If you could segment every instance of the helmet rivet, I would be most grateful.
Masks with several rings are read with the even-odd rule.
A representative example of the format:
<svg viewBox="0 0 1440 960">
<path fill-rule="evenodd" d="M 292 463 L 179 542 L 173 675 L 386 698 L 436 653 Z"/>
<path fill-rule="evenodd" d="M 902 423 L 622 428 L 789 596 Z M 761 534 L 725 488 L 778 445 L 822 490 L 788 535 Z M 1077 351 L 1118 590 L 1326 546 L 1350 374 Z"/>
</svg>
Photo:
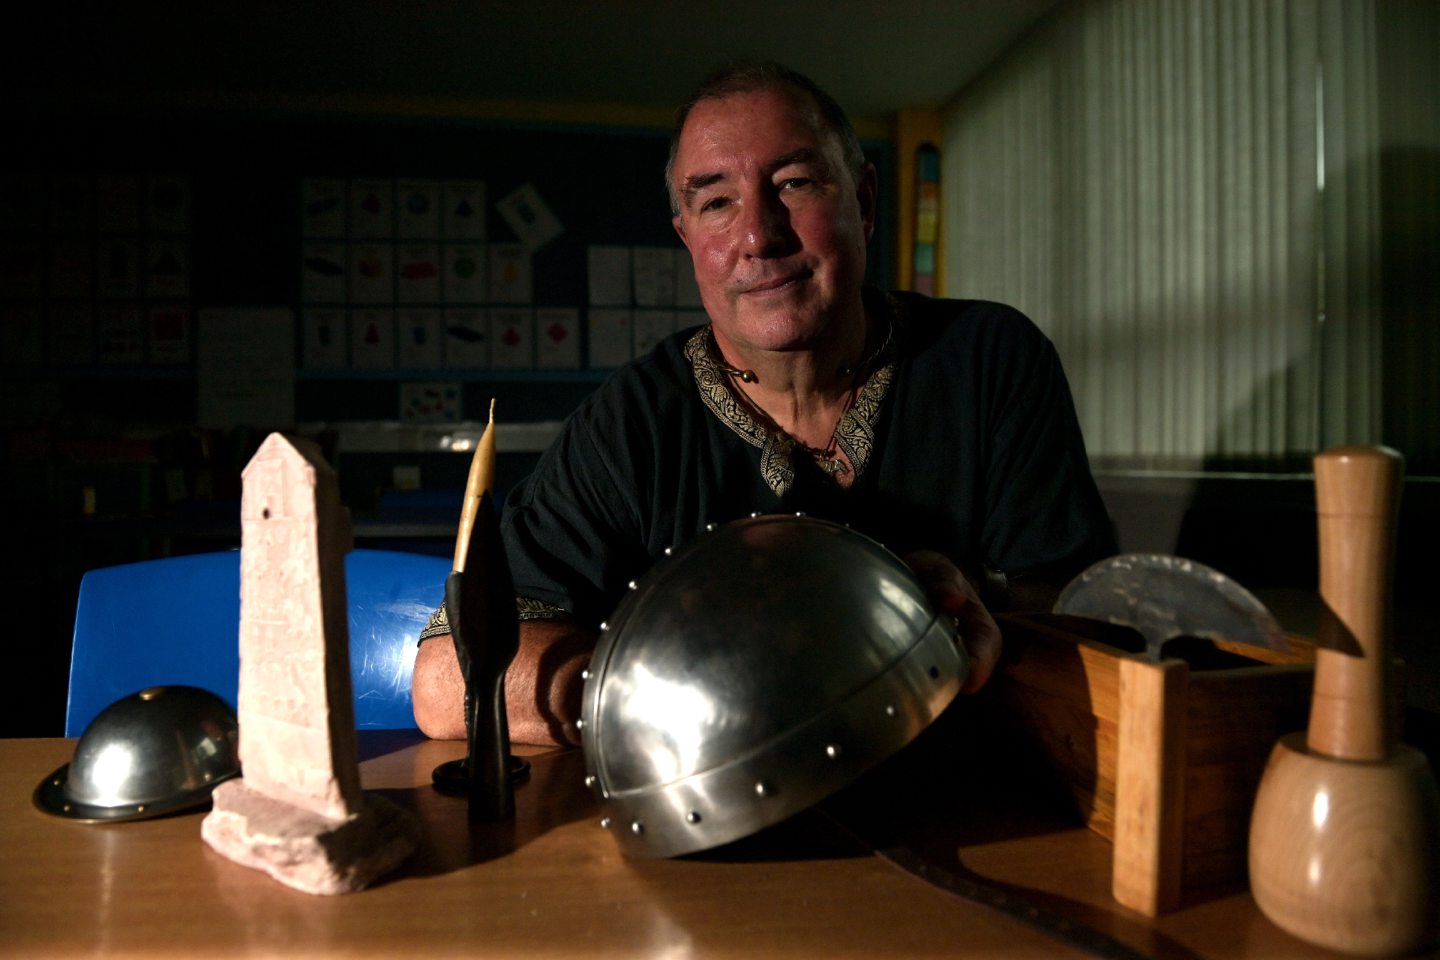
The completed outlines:
<svg viewBox="0 0 1440 960">
<path fill-rule="evenodd" d="M 717 523 L 711 522 L 706 524 L 705 529 L 707 532 L 711 532 L 715 531 L 718 527 Z"/>
<path fill-rule="evenodd" d="M 607 622 L 602 621 L 599 626 L 599 630 L 602 632 L 605 632 L 609 630 L 609 626 Z"/>
<path fill-rule="evenodd" d="M 582 718 L 578 718 L 574 721 L 576 730 L 583 730 L 585 727 L 585 722 Z"/>
<path fill-rule="evenodd" d="M 840 746 L 832 743 L 826 746 L 825 751 L 827 756 L 832 759 L 838 758 L 841 754 L 842 750 Z"/>
<path fill-rule="evenodd" d="M 690 824 L 697 824 L 702 820 L 700 813 L 696 811 L 690 811 L 686 816 L 686 822 Z"/>
<path fill-rule="evenodd" d="M 668 557 L 673 555 L 673 547 L 666 546 L 663 551 L 663 554 Z"/>
<path fill-rule="evenodd" d="M 587 775 L 584 781 L 586 788 L 593 788 L 596 782 L 596 777 L 593 775 Z"/>
<path fill-rule="evenodd" d="M 599 822 L 600 828 L 608 830 L 611 826 L 612 822 L 610 817 L 602 817 Z"/>
<path fill-rule="evenodd" d="M 590 680 L 591 674 L 588 668 L 584 668 L 586 669 L 582 669 L 581 676 L 582 680 Z"/>
<path fill-rule="evenodd" d="M 887 716 L 891 717 L 895 717 L 897 713 L 896 707 L 892 704 L 887 704 L 885 708 L 885 712 Z"/>
<path fill-rule="evenodd" d="M 772 788 L 764 781 L 757 781 L 754 788 L 756 795 L 763 798 L 769 796 L 772 792 Z"/>
<path fill-rule="evenodd" d="M 762 515 L 760 511 L 753 511 L 748 515 L 752 518 L 757 518 Z"/>
<path fill-rule="evenodd" d="M 796 511 L 794 515 L 798 518 L 802 518 L 806 516 L 806 513 L 803 511 Z"/>
<path fill-rule="evenodd" d="M 630 829 L 633 835 L 639 836 L 644 833 L 644 826 L 639 820 L 631 822 Z"/>
<path fill-rule="evenodd" d="M 638 589 L 636 581 L 632 580 L 627 584 L 628 589 L 633 591 Z"/>
</svg>

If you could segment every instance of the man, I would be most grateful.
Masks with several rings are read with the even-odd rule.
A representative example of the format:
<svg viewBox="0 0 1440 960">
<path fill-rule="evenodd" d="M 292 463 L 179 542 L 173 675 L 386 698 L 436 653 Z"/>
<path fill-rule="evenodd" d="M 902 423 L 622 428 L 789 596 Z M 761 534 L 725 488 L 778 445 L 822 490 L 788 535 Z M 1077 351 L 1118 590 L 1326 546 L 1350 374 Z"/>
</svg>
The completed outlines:
<svg viewBox="0 0 1440 960">
<path fill-rule="evenodd" d="M 761 512 L 796 511 L 849 523 L 904 556 L 939 607 L 957 617 L 973 664 L 966 690 L 981 687 L 998 661 L 1001 638 L 974 585 L 988 583 L 990 602 L 1011 606 L 1045 605 L 1069 575 L 1113 549 L 1109 523 L 1090 474 L 1064 375 L 1050 342 L 1022 315 L 998 304 L 933 300 L 864 288 L 865 248 L 875 225 L 877 179 L 839 105 L 807 79 L 776 64 L 734 67 L 708 80 L 680 111 L 666 175 L 675 229 L 689 251 L 710 325 L 675 336 L 618 372 L 578 408 L 530 478 L 508 496 L 502 524 L 522 612 L 521 649 L 506 681 L 512 737 L 523 742 L 575 742 L 582 670 L 595 643 L 596 629 L 632 581 L 671 548 L 696 536 L 707 525 Z M 430 736 L 463 738 L 463 689 L 451 642 L 425 641 L 417 657 L 414 679 L 416 722 Z M 445 635 L 444 623 L 427 628 L 426 635 Z"/>
</svg>

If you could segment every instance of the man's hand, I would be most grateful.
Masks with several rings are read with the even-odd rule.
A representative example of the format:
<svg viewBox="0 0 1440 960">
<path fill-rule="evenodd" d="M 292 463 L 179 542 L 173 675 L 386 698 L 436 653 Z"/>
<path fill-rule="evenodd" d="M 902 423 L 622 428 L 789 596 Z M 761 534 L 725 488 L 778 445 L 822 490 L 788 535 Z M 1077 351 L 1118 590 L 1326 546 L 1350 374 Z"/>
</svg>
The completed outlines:
<svg viewBox="0 0 1440 960">
<path fill-rule="evenodd" d="M 999 659 L 1002 646 L 1002 637 L 998 627 L 968 579 L 947 557 L 935 551 L 923 550 L 908 554 L 903 559 L 914 572 L 935 606 L 943 613 L 953 616 L 958 621 L 958 630 L 970 660 L 970 669 L 962 688 L 961 693 L 973 693 L 984 685 L 992 673 Z"/>
<path fill-rule="evenodd" d="M 582 671 L 589 661 L 596 641 L 594 633 L 565 621 L 535 620 L 520 623 L 520 649 L 506 674 L 505 687 L 510 740 L 521 743 L 575 745 L 580 741 L 574 722 L 579 716 L 583 689 Z M 417 653 L 412 681 L 413 706 L 417 727 L 433 739 L 466 739 L 464 715 L 464 682 L 450 636 L 435 636 L 422 643 Z"/>
</svg>

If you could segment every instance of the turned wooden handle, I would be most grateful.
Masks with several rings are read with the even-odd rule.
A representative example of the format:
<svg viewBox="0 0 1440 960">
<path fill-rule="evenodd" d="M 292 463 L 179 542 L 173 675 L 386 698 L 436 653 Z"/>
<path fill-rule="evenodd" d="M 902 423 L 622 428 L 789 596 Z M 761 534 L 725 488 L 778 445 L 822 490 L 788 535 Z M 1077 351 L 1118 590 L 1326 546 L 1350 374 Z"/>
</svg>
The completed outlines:
<svg viewBox="0 0 1440 960">
<path fill-rule="evenodd" d="M 1345 446 L 1323 451 L 1314 460 L 1319 536 L 1321 617 L 1317 642 L 1315 681 L 1307 741 L 1310 751 L 1347 760 L 1376 761 L 1385 759 L 1391 746 L 1389 600 L 1395 522 L 1403 472 L 1403 457 L 1394 451 L 1381 447 Z"/>
</svg>

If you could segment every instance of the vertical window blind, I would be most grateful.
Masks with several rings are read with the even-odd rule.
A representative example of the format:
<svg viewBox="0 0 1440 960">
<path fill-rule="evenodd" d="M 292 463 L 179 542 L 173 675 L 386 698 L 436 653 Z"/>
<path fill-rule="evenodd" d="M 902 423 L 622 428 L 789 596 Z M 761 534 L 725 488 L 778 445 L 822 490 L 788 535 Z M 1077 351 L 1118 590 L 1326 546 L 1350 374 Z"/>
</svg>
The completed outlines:
<svg viewBox="0 0 1440 960">
<path fill-rule="evenodd" d="M 968 88 L 945 111 L 943 215 L 948 295 L 1008 301 L 1028 313 L 1054 340 L 1066 365 L 1090 450 L 1097 462 L 1156 468 L 1294 464 L 1331 443 L 1386 441 L 1423 460 L 1440 456 L 1440 302 L 1436 293 L 1437 168 L 1440 147 L 1439 4 L 1416 0 L 1070 0 Z"/>
</svg>

